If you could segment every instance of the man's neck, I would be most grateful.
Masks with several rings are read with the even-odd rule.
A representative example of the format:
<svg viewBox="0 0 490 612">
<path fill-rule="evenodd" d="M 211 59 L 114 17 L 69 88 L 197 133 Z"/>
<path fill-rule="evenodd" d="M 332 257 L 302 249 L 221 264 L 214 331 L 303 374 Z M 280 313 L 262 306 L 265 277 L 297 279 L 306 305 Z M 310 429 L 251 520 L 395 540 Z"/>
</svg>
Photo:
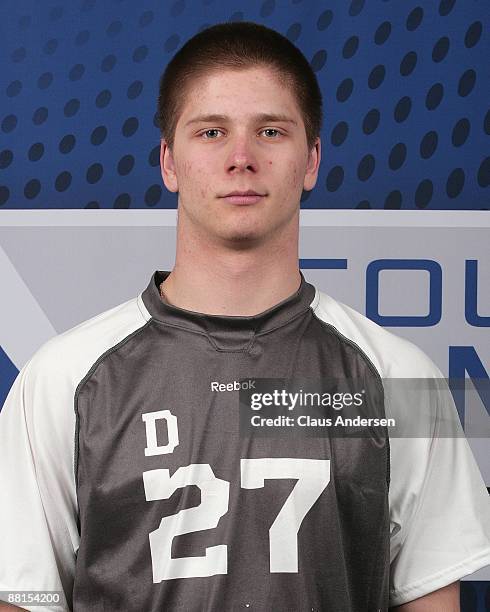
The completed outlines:
<svg viewBox="0 0 490 612">
<path fill-rule="evenodd" d="M 273 244 L 270 242 L 256 248 L 236 250 L 226 249 L 221 246 L 178 240 L 176 263 L 171 273 L 161 285 L 165 300 L 175 306 L 188 310 L 209 314 L 232 316 L 253 316 L 271 308 L 295 293 L 299 288 L 301 280 L 298 262 L 297 233 L 291 232 L 291 236 L 277 237 Z"/>
</svg>

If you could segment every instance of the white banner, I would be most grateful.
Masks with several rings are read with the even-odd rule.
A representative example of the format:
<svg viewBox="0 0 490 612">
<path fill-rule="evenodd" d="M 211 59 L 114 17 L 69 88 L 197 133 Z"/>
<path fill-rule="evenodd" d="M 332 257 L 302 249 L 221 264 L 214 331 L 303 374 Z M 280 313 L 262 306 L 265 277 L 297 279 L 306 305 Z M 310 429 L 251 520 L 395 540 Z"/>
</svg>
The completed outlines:
<svg viewBox="0 0 490 612">
<path fill-rule="evenodd" d="M 300 264 L 306 279 L 325 292 L 421 347 L 433 359 L 446 377 L 463 377 L 488 380 L 490 369 L 490 218 L 487 211 L 301 210 Z M 0 274 L 2 293 L 0 304 L 0 346 L 18 369 L 46 339 L 132 297 L 145 289 L 153 270 L 172 270 L 176 244 L 176 210 L 75 210 L 17 211 L 0 211 Z M 487 485 L 490 485 L 490 446 L 488 438 L 471 437 L 469 441 Z M 464 426 L 489 418 L 490 407 L 483 397 L 479 405 L 464 412 Z M 471 578 L 490 579 L 490 573 L 483 570 Z"/>
</svg>

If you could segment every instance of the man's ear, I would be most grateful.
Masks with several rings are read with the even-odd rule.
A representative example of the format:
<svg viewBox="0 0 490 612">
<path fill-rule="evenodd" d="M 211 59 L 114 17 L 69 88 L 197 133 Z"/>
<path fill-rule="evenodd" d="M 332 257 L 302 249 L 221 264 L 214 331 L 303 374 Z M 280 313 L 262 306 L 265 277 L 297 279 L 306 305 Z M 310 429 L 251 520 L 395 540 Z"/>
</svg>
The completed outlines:
<svg viewBox="0 0 490 612">
<path fill-rule="evenodd" d="M 163 181 L 167 189 L 171 192 L 178 192 L 178 182 L 173 154 L 165 139 L 161 139 L 160 158 L 160 164 Z"/>
<path fill-rule="evenodd" d="M 317 181 L 321 157 L 321 141 L 319 137 L 318 137 L 315 142 L 314 146 L 312 148 L 309 152 L 308 159 L 304 181 L 304 185 L 303 190 L 309 191 L 313 189 Z"/>
</svg>

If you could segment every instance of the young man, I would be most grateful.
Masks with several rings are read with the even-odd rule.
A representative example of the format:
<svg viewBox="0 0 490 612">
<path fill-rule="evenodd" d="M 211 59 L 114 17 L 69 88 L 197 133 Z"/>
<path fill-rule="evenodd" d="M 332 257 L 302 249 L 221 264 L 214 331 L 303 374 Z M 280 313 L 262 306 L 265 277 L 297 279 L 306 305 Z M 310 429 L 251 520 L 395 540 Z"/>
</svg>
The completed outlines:
<svg viewBox="0 0 490 612">
<path fill-rule="evenodd" d="M 176 262 L 172 271 L 156 272 L 141 295 L 69 330 L 45 344 L 20 372 L 0 416 L 0 470 L 3 498 L 0 507 L 0 590 L 64 590 L 68 607 L 76 610 L 175 611 L 371 611 L 396 606 L 405 611 L 459 609 L 458 579 L 490 562 L 489 507 L 485 487 L 464 437 L 378 438 L 373 434 L 355 437 L 259 436 L 239 428 L 239 380 L 310 378 L 362 379 L 373 390 L 374 410 L 385 415 L 381 381 L 390 378 L 436 379 L 443 376 L 425 354 L 309 284 L 298 269 L 299 197 L 316 184 L 320 159 L 321 96 L 315 76 L 299 50 L 280 34 L 251 22 L 216 25 L 195 36 L 175 55 L 160 83 L 159 112 L 162 132 L 161 165 L 165 187 L 179 194 Z M 434 398 L 438 405 L 450 402 L 444 389 Z"/>
</svg>

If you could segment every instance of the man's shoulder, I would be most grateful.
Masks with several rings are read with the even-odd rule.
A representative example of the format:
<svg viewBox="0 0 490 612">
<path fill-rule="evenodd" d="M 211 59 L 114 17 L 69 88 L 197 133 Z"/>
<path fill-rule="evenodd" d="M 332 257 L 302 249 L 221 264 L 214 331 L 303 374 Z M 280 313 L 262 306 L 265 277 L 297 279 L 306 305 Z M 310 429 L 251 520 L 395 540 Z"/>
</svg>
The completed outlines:
<svg viewBox="0 0 490 612">
<path fill-rule="evenodd" d="M 102 312 L 51 338 L 42 345 L 33 355 L 25 366 L 32 378 L 40 376 L 45 380 L 61 379 L 70 380 L 76 385 L 98 359 L 134 333 L 143 328 L 151 318 L 139 296 Z"/>
<path fill-rule="evenodd" d="M 355 345 L 366 355 L 376 368 L 382 378 L 411 378 L 442 377 L 441 372 L 424 351 L 412 342 L 389 331 L 346 304 L 334 298 L 323 291 L 317 290 L 318 295 L 313 308 L 315 315 L 322 321 L 335 329 L 337 333 Z"/>
</svg>

